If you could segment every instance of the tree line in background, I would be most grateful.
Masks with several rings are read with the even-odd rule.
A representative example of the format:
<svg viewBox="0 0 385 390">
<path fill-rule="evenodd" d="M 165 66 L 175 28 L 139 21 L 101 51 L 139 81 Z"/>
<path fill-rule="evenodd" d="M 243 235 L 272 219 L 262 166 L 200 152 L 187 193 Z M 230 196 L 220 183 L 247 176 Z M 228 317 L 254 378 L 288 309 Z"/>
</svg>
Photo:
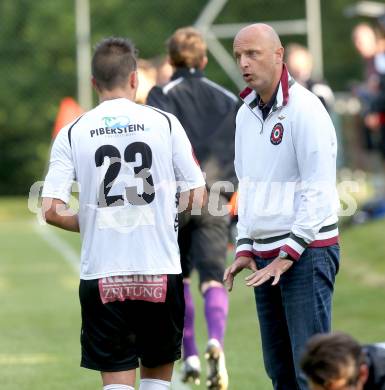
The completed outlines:
<svg viewBox="0 0 385 390">
<path fill-rule="evenodd" d="M 23 0 L 1 0 L 0 5 L 0 113 L 0 195 L 27 194 L 32 183 L 44 177 L 51 140 L 51 135 L 60 100 L 66 96 L 76 97 L 77 85 L 76 72 L 75 11 L 74 0 L 41 0 L 37 1 Z M 207 1 L 203 0 L 90 0 L 91 10 L 91 39 L 92 45 L 105 36 L 118 35 L 128 36 L 135 42 L 142 58 L 150 58 L 164 54 L 166 40 L 176 28 L 194 23 Z M 325 76 L 334 90 L 347 90 L 352 80 L 361 79 L 362 72 L 360 59 L 354 50 L 350 36 L 357 19 L 346 19 L 343 15 L 343 8 L 355 2 L 350 0 L 321 0 Z M 243 23 L 259 21 L 297 19 L 305 17 L 305 0 L 230 0 L 214 23 Z M 236 88 L 213 59 L 209 59 L 207 76 L 237 93 Z M 283 43 L 295 42 L 306 44 L 306 37 L 298 36 L 283 36 Z M 231 51 L 232 39 L 223 42 Z"/>
</svg>

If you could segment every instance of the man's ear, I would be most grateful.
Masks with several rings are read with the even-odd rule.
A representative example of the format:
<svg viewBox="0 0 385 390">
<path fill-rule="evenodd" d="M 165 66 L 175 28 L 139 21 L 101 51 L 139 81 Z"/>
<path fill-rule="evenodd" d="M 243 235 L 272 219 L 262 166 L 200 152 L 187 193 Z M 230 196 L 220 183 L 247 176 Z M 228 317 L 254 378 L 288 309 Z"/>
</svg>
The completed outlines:
<svg viewBox="0 0 385 390">
<path fill-rule="evenodd" d="M 202 59 L 199 67 L 201 69 L 199 70 L 204 70 L 208 62 L 208 57 L 205 55 Z"/>
<path fill-rule="evenodd" d="M 275 50 L 277 51 L 275 51 L 276 57 L 276 63 L 279 64 L 283 62 L 284 58 L 284 49 L 285 48 L 281 47 Z"/>
<path fill-rule="evenodd" d="M 136 71 L 134 71 L 130 73 L 129 78 L 129 82 L 131 89 L 136 90 L 138 87 L 139 82 L 138 77 L 138 72 Z"/>
<path fill-rule="evenodd" d="M 171 66 L 173 70 L 174 72 L 176 68 L 176 67 L 174 62 L 170 56 L 168 54 L 167 56 L 167 61 Z"/>
<path fill-rule="evenodd" d="M 369 368 L 367 364 L 364 363 L 360 365 L 359 370 L 359 380 L 360 380 L 362 384 L 365 384 L 367 382 L 369 375 Z"/>
<path fill-rule="evenodd" d="M 92 85 L 94 89 L 98 92 L 100 91 L 100 89 L 95 78 L 93 77 L 92 76 L 91 81 Z"/>
</svg>

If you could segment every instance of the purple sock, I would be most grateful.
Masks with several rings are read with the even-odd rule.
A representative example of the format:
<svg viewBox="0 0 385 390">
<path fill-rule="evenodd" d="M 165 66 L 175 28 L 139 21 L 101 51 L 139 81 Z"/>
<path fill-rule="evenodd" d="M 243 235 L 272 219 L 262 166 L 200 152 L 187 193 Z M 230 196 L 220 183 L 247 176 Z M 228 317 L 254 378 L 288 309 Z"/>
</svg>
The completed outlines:
<svg viewBox="0 0 385 390">
<path fill-rule="evenodd" d="M 204 293 L 205 309 L 205 314 L 208 331 L 208 339 L 214 338 L 218 340 L 223 348 L 224 339 L 224 335 L 226 326 L 228 311 L 228 295 L 226 289 L 223 287 L 211 287 Z"/>
<path fill-rule="evenodd" d="M 184 288 L 185 310 L 185 318 L 183 340 L 183 358 L 185 359 L 192 355 L 198 355 L 198 352 L 195 340 L 194 323 L 195 310 L 194 309 L 194 304 L 190 290 L 190 285 L 184 282 Z"/>
</svg>

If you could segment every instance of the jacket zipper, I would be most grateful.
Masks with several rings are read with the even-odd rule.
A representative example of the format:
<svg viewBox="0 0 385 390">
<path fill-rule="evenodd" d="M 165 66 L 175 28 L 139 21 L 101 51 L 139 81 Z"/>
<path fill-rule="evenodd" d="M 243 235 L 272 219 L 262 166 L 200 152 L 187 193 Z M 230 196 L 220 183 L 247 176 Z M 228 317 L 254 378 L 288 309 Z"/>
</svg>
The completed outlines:
<svg viewBox="0 0 385 390">
<path fill-rule="evenodd" d="M 258 120 L 261 124 L 261 129 L 260 134 L 264 133 L 263 132 L 264 123 L 256 113 L 254 113 L 254 112 L 248 104 L 242 99 L 241 99 L 243 102 L 251 112 L 255 118 L 259 119 Z"/>
<path fill-rule="evenodd" d="M 261 129 L 260 134 L 263 134 L 264 127 L 264 123 L 276 112 L 278 111 L 280 107 L 276 107 L 275 109 L 271 111 L 264 121 L 260 119 L 260 117 L 253 111 L 249 105 L 242 100 L 255 117 L 258 119 L 261 124 Z"/>
<path fill-rule="evenodd" d="M 277 107 L 269 113 L 265 120 L 265 123 L 272 115 L 273 114 L 278 111 L 278 109 L 281 107 Z"/>
</svg>

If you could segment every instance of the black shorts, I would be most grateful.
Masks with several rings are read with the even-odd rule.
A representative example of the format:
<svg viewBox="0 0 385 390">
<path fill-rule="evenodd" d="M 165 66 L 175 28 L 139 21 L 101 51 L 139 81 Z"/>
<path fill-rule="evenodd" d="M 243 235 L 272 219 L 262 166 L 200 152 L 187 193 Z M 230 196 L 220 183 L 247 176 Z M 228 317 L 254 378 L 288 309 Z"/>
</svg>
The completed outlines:
<svg viewBox="0 0 385 390">
<path fill-rule="evenodd" d="M 180 359 L 184 322 L 184 310 L 183 279 L 181 274 L 177 275 L 168 275 L 167 292 L 165 303 L 158 303 L 133 300 L 117 301 L 103 304 L 100 297 L 98 285 L 98 280 L 80 280 L 79 293 L 82 319 L 81 342 L 82 351 L 81 367 L 108 372 L 124 371 L 137 368 L 140 361 L 143 366 L 151 368 L 173 362 Z"/>
<path fill-rule="evenodd" d="M 184 278 L 190 277 L 191 273 L 194 268 L 199 272 L 199 284 L 213 280 L 222 283 L 226 263 L 227 247 L 229 240 L 229 236 L 230 216 L 214 216 L 209 213 L 206 205 L 200 216 L 192 216 L 185 212 L 180 215 L 179 220 L 178 244 L 180 249 L 182 272 Z M 221 202 L 229 203 L 224 197 L 220 197 Z"/>
</svg>

